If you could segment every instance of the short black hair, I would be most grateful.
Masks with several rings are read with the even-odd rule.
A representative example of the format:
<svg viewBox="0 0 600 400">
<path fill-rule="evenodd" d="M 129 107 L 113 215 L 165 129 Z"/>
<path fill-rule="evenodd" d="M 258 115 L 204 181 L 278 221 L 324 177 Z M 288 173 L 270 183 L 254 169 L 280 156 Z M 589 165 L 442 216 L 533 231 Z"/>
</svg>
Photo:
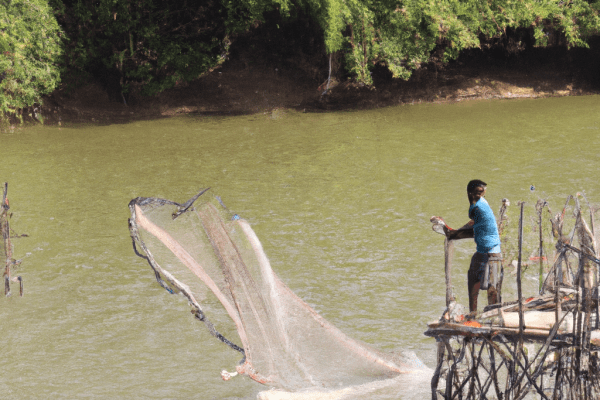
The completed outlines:
<svg viewBox="0 0 600 400">
<path fill-rule="evenodd" d="M 476 179 L 470 181 L 467 186 L 467 193 L 473 193 L 476 188 L 479 187 L 486 187 L 487 185 L 487 183 L 486 183 L 481 180 Z"/>
</svg>

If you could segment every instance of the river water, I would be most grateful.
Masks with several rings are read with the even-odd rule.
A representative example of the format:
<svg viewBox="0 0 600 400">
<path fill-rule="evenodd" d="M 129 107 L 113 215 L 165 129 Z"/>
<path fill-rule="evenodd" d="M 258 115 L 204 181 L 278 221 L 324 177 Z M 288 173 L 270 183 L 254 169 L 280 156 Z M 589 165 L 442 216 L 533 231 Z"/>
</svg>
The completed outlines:
<svg viewBox="0 0 600 400">
<path fill-rule="evenodd" d="M 496 212 L 503 197 L 533 203 L 541 196 L 559 209 L 567 195 L 584 190 L 591 203 L 600 203 L 597 172 L 600 168 L 600 96 L 403 106 L 369 111 L 314 114 L 279 111 L 258 115 L 226 117 L 189 116 L 118 125 L 33 128 L 0 134 L 0 181 L 9 181 L 13 230 L 30 236 L 14 240 L 15 257 L 24 259 L 17 272 L 25 281 L 25 296 L 0 297 L 0 365 L 2 398 L 187 399 L 253 398 L 266 387 L 241 376 L 224 383 L 219 376 L 222 369 L 233 370 L 240 356 L 210 336 L 203 325 L 192 318 L 185 298 L 170 295 L 158 286 L 148 265 L 133 253 L 127 225 L 129 200 L 139 196 L 156 196 L 183 202 L 203 187 L 211 186 L 229 208 L 249 221 L 260 239 L 275 271 L 294 292 L 345 333 L 385 351 L 412 350 L 430 367 L 434 367 L 435 341 L 423 335 L 427 322 L 439 318 L 445 306 L 443 239 L 431 230 L 430 215 L 442 215 L 450 225 L 460 226 L 467 221 L 466 183 L 476 177 L 489 183 L 487 199 Z M 466 269 L 475 244 L 468 240 L 457 245 L 453 280 L 458 301 L 466 304 Z"/>
</svg>

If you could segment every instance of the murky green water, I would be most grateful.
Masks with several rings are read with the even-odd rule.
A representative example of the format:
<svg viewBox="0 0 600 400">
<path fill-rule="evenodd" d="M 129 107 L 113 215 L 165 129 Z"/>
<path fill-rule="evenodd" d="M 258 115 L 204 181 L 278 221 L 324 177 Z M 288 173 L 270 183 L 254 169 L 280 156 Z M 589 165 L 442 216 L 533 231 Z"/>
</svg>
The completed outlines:
<svg viewBox="0 0 600 400">
<path fill-rule="evenodd" d="M 15 256 L 24 260 L 18 272 L 25 280 L 25 297 L 0 298 L 0 392 L 4 398 L 149 398 L 164 399 L 251 398 L 264 387 L 242 376 L 223 383 L 219 371 L 234 368 L 239 356 L 215 339 L 190 315 L 186 301 L 159 288 L 148 265 L 133 254 L 127 226 L 129 200 L 138 196 L 158 196 L 184 202 L 202 187 L 211 186 L 227 206 L 250 221 L 270 257 L 274 270 L 296 293 L 347 334 L 385 350 L 411 349 L 431 367 L 435 356 L 434 341 L 422 335 L 428 321 L 438 318 L 445 305 L 442 238 L 430 230 L 429 216 L 442 215 L 450 225 L 461 226 L 467 219 L 466 182 L 475 177 L 489 182 L 487 199 L 496 211 L 502 199 L 534 201 L 542 195 L 558 209 L 568 194 L 583 190 L 594 204 L 600 203 L 597 171 L 600 167 L 600 97 L 577 97 L 539 100 L 488 101 L 461 104 L 405 106 L 374 111 L 320 114 L 283 113 L 225 118 L 195 116 L 122 125 L 31 129 L 0 134 L 0 181 L 8 181 L 15 230 L 30 237 L 15 240 Z M 474 243 L 458 244 L 454 280 L 459 301 L 466 303 L 466 269 Z"/>
</svg>

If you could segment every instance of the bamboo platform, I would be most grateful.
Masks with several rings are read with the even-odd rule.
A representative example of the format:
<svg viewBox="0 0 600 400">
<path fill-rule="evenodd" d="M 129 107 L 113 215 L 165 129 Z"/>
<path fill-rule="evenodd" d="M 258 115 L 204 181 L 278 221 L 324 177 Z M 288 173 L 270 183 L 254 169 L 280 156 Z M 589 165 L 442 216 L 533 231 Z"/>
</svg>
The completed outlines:
<svg viewBox="0 0 600 400">
<path fill-rule="evenodd" d="M 582 213 L 578 195 L 568 197 L 562 212 L 550 218 L 551 232 L 556 241 L 552 266 L 548 261 L 551 257 L 543 253 L 543 210 L 550 207 L 544 200 L 536 204 L 537 224 L 539 237 L 540 292 L 530 297 L 523 297 L 522 290 L 524 203 L 520 203 L 518 238 L 511 238 L 503 234 L 507 222 L 505 215 L 509 202 L 503 202 L 498 223 L 503 247 L 511 240 L 517 239 L 518 247 L 516 275 L 517 300 L 487 306 L 480 312 L 468 313 L 454 298 L 451 284 L 453 242 L 470 236 L 442 229 L 443 220 L 433 216 L 434 231 L 445 234 L 446 308 L 440 319 L 429 323 L 425 335 L 437 339 L 437 364 L 431 383 L 432 399 L 494 399 L 498 400 L 545 399 L 600 399 L 600 345 L 598 273 L 600 262 L 597 257 L 596 240 L 594 233 L 594 207 L 589 207 L 589 225 Z M 566 211 L 573 209 L 572 232 L 567 233 Z M 504 267 L 501 268 L 498 289 L 500 303 Z"/>
</svg>

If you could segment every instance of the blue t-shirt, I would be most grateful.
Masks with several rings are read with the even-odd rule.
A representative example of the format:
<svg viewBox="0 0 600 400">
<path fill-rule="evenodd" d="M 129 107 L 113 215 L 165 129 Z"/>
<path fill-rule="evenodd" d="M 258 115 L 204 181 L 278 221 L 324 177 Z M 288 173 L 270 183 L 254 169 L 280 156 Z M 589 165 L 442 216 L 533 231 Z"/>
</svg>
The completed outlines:
<svg viewBox="0 0 600 400">
<path fill-rule="evenodd" d="M 469 216 L 474 222 L 473 228 L 474 230 L 474 239 L 477 245 L 477 252 L 482 253 L 500 253 L 500 239 L 494 214 L 486 200 L 482 196 L 476 203 L 471 205 L 469 209 Z"/>
</svg>

